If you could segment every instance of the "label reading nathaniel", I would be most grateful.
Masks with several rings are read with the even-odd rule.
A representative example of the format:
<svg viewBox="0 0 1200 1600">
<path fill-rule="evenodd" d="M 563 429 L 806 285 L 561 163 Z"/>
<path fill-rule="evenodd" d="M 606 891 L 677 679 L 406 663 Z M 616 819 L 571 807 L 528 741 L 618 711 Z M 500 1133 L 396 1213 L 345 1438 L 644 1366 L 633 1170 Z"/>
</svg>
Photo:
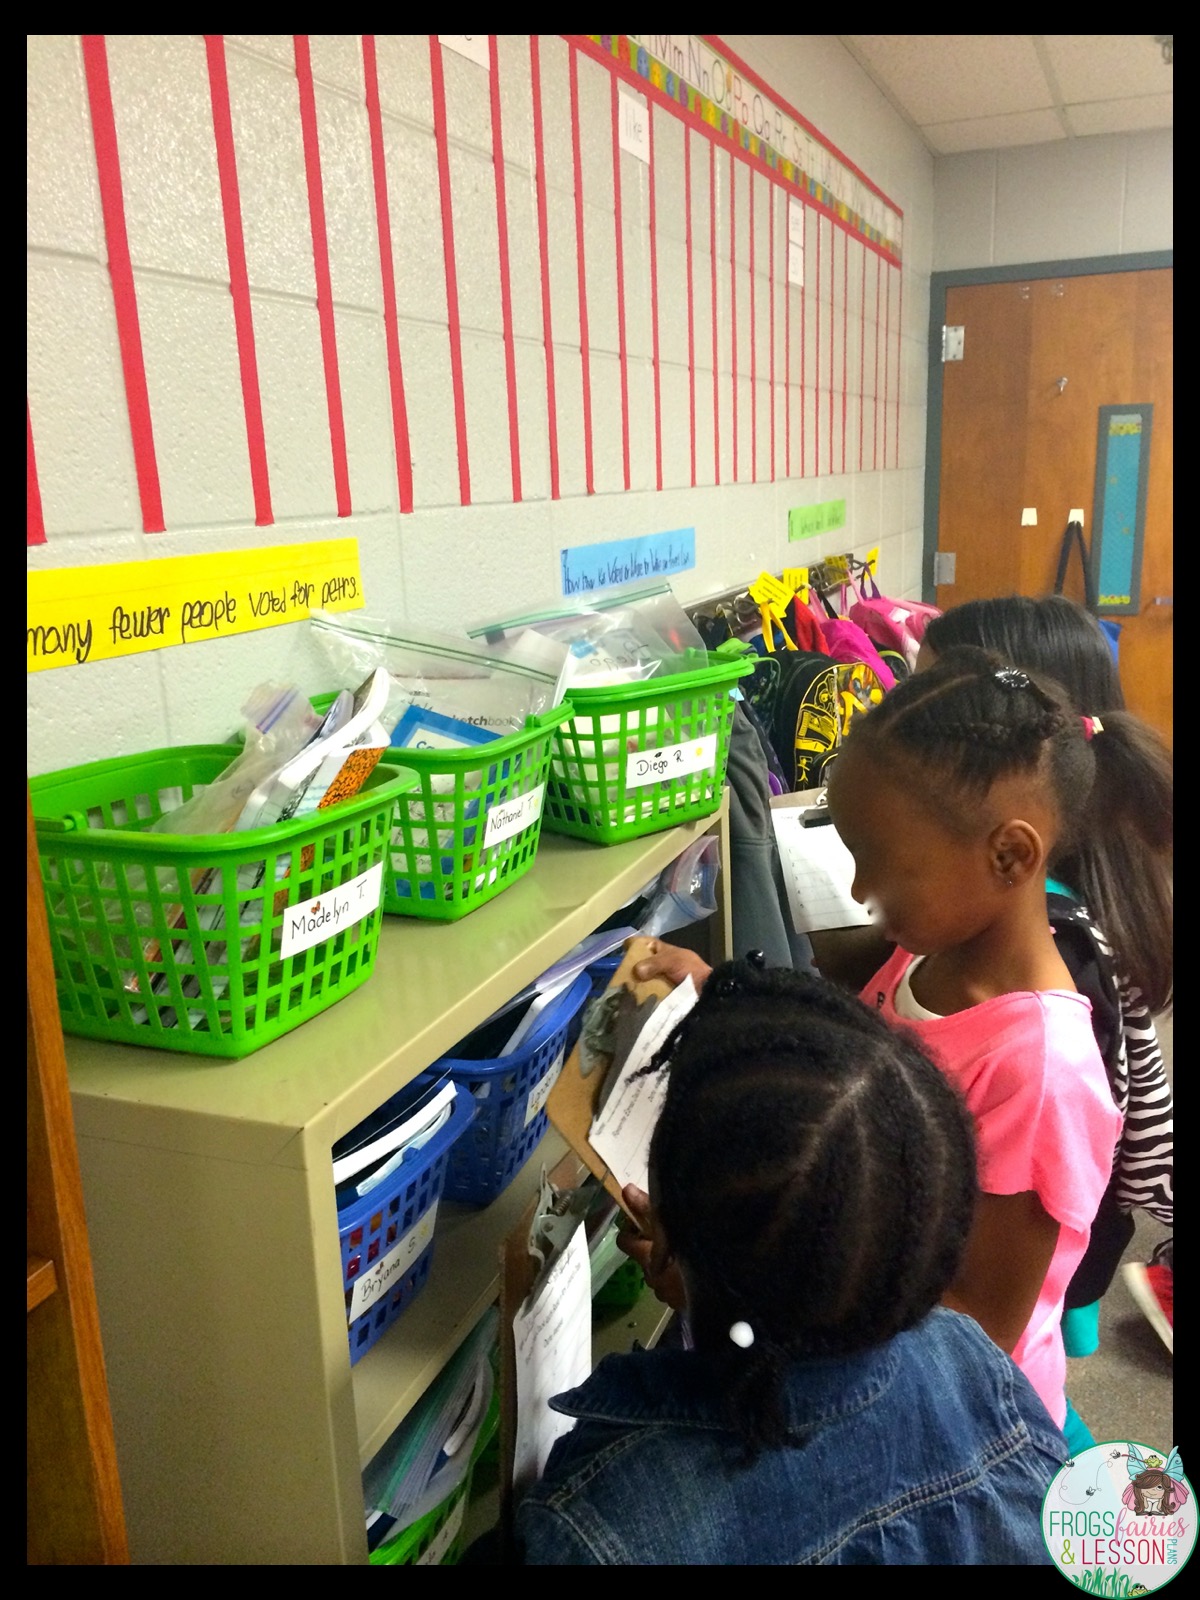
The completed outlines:
<svg viewBox="0 0 1200 1600">
<path fill-rule="evenodd" d="M 432 1239 L 438 1206 L 436 1202 L 386 1256 L 374 1263 L 368 1271 L 357 1279 L 354 1285 L 348 1319 L 353 1322 L 385 1295 L 395 1279 L 416 1261 Z"/>
<path fill-rule="evenodd" d="M 684 776 L 714 768 L 716 762 L 718 737 L 715 733 L 692 741 L 629 755 L 626 763 L 625 784 L 627 789 Z"/>
<path fill-rule="evenodd" d="M 283 919 L 282 956 L 286 958 L 339 934 L 363 919 L 377 908 L 381 900 L 383 867 L 382 862 L 349 882 L 298 905 L 286 908 Z"/>
<path fill-rule="evenodd" d="M 484 841 L 485 847 L 496 844 L 528 827 L 540 817 L 545 787 L 544 783 L 521 797 L 493 806 L 487 817 Z"/>
</svg>

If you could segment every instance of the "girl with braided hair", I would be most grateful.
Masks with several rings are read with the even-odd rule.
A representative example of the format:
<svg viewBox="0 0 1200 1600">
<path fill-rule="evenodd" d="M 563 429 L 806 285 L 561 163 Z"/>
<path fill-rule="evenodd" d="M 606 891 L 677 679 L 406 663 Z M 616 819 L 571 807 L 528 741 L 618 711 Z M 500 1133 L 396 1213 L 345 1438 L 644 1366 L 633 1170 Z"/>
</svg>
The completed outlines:
<svg viewBox="0 0 1200 1600">
<path fill-rule="evenodd" d="M 519 1504 L 515 1529 L 527 1564 L 831 1564 L 1046 1563 L 1038 1511 L 1048 1483 L 1067 1455 L 1061 1437 L 1027 1380 L 972 1320 L 937 1304 L 956 1277 L 971 1225 L 976 1172 L 971 1120 L 959 1096 L 919 1044 L 835 985 L 784 969 L 765 970 L 743 960 L 719 967 L 646 1071 L 669 1073 L 663 1109 L 651 1142 L 648 1227 L 657 1277 L 678 1279 L 688 1346 L 607 1356 L 584 1385 L 551 1403 L 579 1421 L 556 1443 L 542 1479 Z"/>
<path fill-rule="evenodd" d="M 1135 803 L 1170 808 L 1143 724 L 1124 711 L 1082 718 L 1060 688 L 976 648 L 947 649 L 930 668 L 902 684 L 855 726 L 833 770 L 827 795 L 831 815 L 855 862 L 853 893 L 896 949 L 862 994 L 890 1023 L 914 1031 L 962 1094 L 975 1119 L 979 1187 L 970 1239 L 945 1303 L 969 1313 L 1021 1367 L 1075 1450 L 1092 1441 L 1064 1395 L 1065 1359 L 1060 1325 L 1067 1286 L 1087 1247 L 1090 1227 L 1107 1186 L 1122 1122 L 1093 1033 L 1090 1004 L 1076 989 L 1046 917 L 1047 865 L 1070 853 L 1093 820 L 1089 803 L 1094 787 L 1118 817 Z"/>
</svg>

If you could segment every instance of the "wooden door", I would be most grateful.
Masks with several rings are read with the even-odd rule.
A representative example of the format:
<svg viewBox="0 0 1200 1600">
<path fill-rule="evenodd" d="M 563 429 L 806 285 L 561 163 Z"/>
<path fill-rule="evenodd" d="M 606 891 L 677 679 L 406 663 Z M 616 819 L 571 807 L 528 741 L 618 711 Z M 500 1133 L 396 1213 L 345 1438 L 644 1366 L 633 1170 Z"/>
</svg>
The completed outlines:
<svg viewBox="0 0 1200 1600">
<path fill-rule="evenodd" d="M 1161 269 L 948 288 L 945 323 L 964 329 L 962 360 L 944 363 L 938 551 L 955 555 L 954 583 L 938 584 L 939 607 L 1017 592 L 1037 596 L 1053 588 L 1062 536 L 1071 509 L 1083 509 L 1088 543 L 1092 540 L 1099 407 L 1153 404 L 1139 613 L 1121 616 L 1120 671 L 1128 704 L 1170 741 L 1173 699 L 1172 671 L 1173 271 Z M 1069 572 L 1066 593 L 1082 601 L 1083 585 L 1077 556 Z M 1037 526 L 1022 526 L 1025 508 L 1036 510 Z"/>
</svg>

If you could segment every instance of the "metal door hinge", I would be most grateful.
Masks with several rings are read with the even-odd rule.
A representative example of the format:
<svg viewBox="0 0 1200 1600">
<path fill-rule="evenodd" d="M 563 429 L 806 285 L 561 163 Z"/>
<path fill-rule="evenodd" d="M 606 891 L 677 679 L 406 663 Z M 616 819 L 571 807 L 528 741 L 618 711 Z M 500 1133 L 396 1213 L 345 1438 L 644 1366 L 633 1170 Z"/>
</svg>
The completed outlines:
<svg viewBox="0 0 1200 1600">
<path fill-rule="evenodd" d="M 961 326 L 955 326 L 943 325 L 942 334 L 942 362 L 961 361 L 963 356 L 965 327 Z"/>
</svg>

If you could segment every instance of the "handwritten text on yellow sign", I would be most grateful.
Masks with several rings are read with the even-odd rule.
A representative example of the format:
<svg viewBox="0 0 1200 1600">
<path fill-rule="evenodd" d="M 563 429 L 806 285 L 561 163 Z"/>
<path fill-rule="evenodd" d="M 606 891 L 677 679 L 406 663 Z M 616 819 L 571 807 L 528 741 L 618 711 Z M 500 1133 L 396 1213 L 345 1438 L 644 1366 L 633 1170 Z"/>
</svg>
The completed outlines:
<svg viewBox="0 0 1200 1600">
<path fill-rule="evenodd" d="M 32 672 L 243 633 L 304 619 L 315 608 L 338 611 L 360 608 L 364 602 L 356 539 L 339 540 L 92 566 L 33 571 L 28 574 L 27 669 Z"/>
</svg>

